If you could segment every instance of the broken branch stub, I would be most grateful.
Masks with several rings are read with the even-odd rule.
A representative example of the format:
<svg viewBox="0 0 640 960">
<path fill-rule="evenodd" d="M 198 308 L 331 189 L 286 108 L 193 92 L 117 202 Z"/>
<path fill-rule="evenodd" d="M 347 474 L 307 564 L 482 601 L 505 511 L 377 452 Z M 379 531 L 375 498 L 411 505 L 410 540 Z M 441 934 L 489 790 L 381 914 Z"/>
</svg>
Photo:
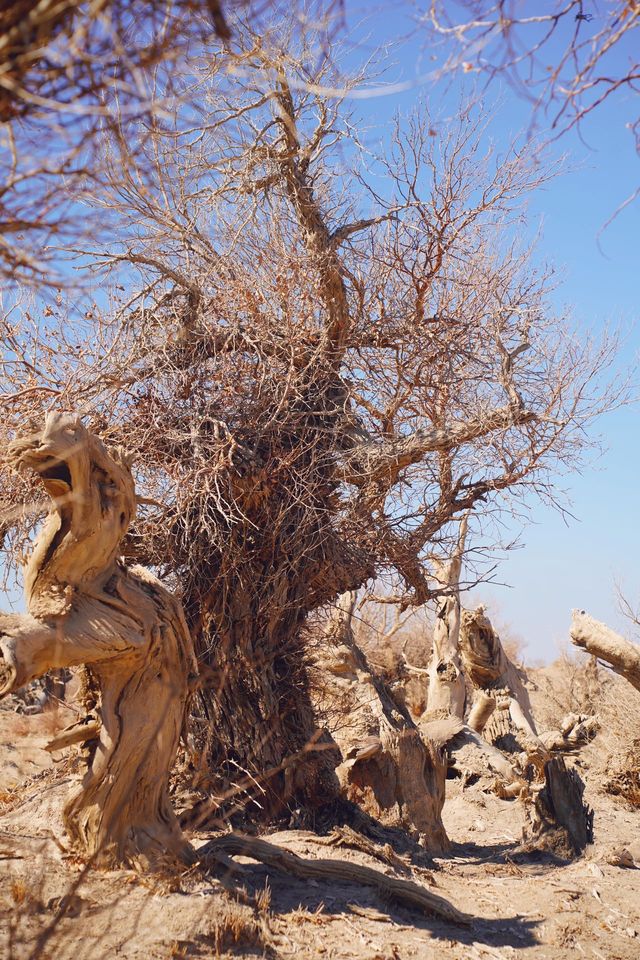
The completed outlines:
<svg viewBox="0 0 640 960">
<path fill-rule="evenodd" d="M 537 849 L 544 849 L 568 858 L 583 853 L 587 845 L 593 842 L 593 830 L 594 812 L 583 800 L 584 784 L 576 770 L 567 767 L 562 757 L 554 757 L 544 764 L 545 786 L 538 792 L 528 810 L 530 822 L 529 829 L 525 828 L 526 843 Z"/>
<path fill-rule="evenodd" d="M 628 641 L 605 625 L 582 611 L 573 610 L 570 632 L 573 644 L 608 664 L 614 671 L 629 681 L 640 692 L 640 648 Z"/>
<path fill-rule="evenodd" d="M 71 414 L 48 414 L 42 430 L 11 442 L 6 461 L 17 470 L 31 469 L 39 476 L 53 503 L 25 569 L 26 614 L 0 614 L 0 697 L 53 669 L 87 664 L 100 692 L 96 712 L 83 731 L 69 732 L 69 742 L 90 741 L 88 769 L 77 791 L 68 801 L 63 815 L 73 846 L 86 855 L 108 862 L 152 866 L 169 858 L 190 861 L 193 853 L 181 832 L 168 798 L 168 780 L 184 722 L 191 681 L 195 681 L 197 668 L 181 605 L 149 572 L 140 567 L 126 568 L 119 558 L 119 547 L 135 511 L 135 490 L 129 462 L 120 450 L 110 451 Z"/>
</svg>

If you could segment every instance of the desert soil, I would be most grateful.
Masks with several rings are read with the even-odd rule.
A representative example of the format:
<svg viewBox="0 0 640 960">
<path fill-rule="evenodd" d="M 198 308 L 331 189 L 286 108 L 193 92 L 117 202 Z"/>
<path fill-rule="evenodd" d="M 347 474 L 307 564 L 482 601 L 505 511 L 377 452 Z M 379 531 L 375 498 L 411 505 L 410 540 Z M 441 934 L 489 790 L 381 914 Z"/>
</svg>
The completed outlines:
<svg viewBox="0 0 640 960">
<path fill-rule="evenodd" d="M 130 871 L 88 870 L 65 850 L 60 810 L 73 777 L 73 760 L 52 758 L 43 748 L 54 729 L 69 722 L 64 710 L 31 717 L 18 716 L 4 704 L 0 711 L 0 956 L 9 960 L 95 960 L 105 958 L 233 957 L 397 960 L 416 957 L 460 960 L 522 956 L 523 960 L 557 960 L 582 957 L 604 960 L 637 960 L 640 956 L 640 869 L 611 863 L 622 848 L 640 865 L 640 810 L 604 793 L 601 776 L 588 776 L 598 752 L 597 739 L 583 750 L 578 761 L 586 783 L 585 798 L 595 810 L 595 841 L 583 857 L 570 863 L 517 855 L 525 816 L 519 801 L 505 801 L 475 785 L 464 790 L 459 780 L 449 781 L 444 820 L 453 845 L 448 855 L 430 860 L 418 849 L 400 851 L 400 861 L 383 844 L 372 854 L 294 829 L 270 834 L 268 840 L 309 858 L 344 858 L 427 886 L 470 916 L 465 927 L 424 916 L 383 901 L 375 891 L 347 884 L 298 880 L 241 857 L 242 873 L 231 880 L 193 870 L 181 876 L 142 878 Z M 196 847 L 206 842 L 208 833 L 192 836 Z"/>
</svg>

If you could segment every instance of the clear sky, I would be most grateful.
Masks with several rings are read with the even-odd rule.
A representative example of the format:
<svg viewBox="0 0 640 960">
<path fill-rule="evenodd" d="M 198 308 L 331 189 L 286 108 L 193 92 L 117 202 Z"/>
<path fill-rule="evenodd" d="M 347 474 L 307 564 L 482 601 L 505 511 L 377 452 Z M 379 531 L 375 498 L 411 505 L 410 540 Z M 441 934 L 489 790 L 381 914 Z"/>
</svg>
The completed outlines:
<svg viewBox="0 0 640 960">
<path fill-rule="evenodd" d="M 499 619 L 527 644 L 527 658 L 551 660 L 567 639 L 571 608 L 582 607 L 627 635 L 631 629 L 619 612 L 616 590 L 619 585 L 632 602 L 640 601 L 638 479 L 640 475 L 639 406 L 630 406 L 604 416 L 595 429 L 608 448 L 582 472 L 559 478 L 575 521 L 537 503 L 532 509 L 532 522 L 522 532 L 521 549 L 513 551 L 501 562 L 496 578 L 509 586 L 485 585 L 475 590 L 467 603 L 486 601 Z M 597 240 L 604 223 L 640 182 L 640 164 L 627 123 L 639 114 L 638 96 L 624 91 L 586 120 L 579 134 L 571 132 L 550 148 L 551 155 L 567 154 L 567 172 L 530 198 L 529 217 L 532 234 L 541 225 L 539 255 L 558 269 L 562 281 L 554 297 L 559 310 L 570 304 L 575 321 L 583 328 L 621 327 L 627 335 L 618 364 L 619 376 L 637 363 L 640 352 L 640 199 L 621 213 Z M 387 39 L 405 34 L 405 41 L 389 53 L 388 81 L 409 81 L 409 89 L 357 102 L 357 110 L 364 120 L 383 127 L 398 109 L 405 113 L 421 98 L 437 114 L 459 101 L 462 84 L 469 90 L 469 76 L 449 76 L 447 85 L 423 79 L 440 64 L 421 33 L 400 12 L 383 11 L 361 20 L 351 7 L 348 34 L 363 56 Z M 530 105 L 504 83 L 495 82 L 484 94 L 485 108 L 492 113 L 491 135 L 499 147 L 530 126 Z"/>
</svg>

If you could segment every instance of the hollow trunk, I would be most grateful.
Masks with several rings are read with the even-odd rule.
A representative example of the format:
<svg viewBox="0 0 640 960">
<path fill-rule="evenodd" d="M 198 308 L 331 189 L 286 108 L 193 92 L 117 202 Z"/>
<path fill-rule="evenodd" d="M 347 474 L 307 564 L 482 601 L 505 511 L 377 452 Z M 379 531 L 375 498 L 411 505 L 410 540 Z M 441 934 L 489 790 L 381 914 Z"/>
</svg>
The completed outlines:
<svg viewBox="0 0 640 960">
<path fill-rule="evenodd" d="M 180 830 L 168 798 L 168 779 L 185 719 L 190 683 L 196 679 L 192 645 L 180 604 L 143 568 L 126 569 L 115 556 L 135 506 L 133 483 L 127 462 L 116 453 L 117 460 L 71 416 L 49 415 L 42 433 L 12 443 L 8 456 L 17 467 L 30 467 L 38 472 L 55 505 L 35 545 L 25 576 L 28 614 L 0 616 L 0 696 L 49 671 L 84 664 L 90 665 L 98 694 L 94 716 L 66 742 L 88 742 L 89 764 L 82 783 L 65 808 L 64 820 L 73 845 L 82 853 L 105 862 L 155 866 L 167 859 L 189 861 L 192 853 Z"/>
<path fill-rule="evenodd" d="M 433 648 L 428 670 L 429 682 L 427 708 L 427 715 L 450 715 L 463 719 L 465 711 L 466 690 L 459 645 L 460 605 L 458 597 L 449 597 L 439 603 L 433 634 Z"/>
<path fill-rule="evenodd" d="M 484 725 L 483 735 L 488 741 L 499 744 L 510 750 L 523 749 L 533 754 L 538 753 L 545 755 L 546 749 L 538 737 L 529 697 L 524 681 L 524 675 L 507 656 L 499 636 L 486 615 L 483 606 L 472 611 L 462 610 L 460 630 L 461 651 L 465 672 L 476 691 L 490 696 L 495 700 L 496 708 Z"/>
<path fill-rule="evenodd" d="M 353 636 L 352 621 L 355 593 L 346 593 L 339 600 L 324 635 L 314 650 L 314 701 L 319 717 L 325 722 L 341 753 L 342 761 L 336 771 L 344 796 L 359 805 L 369 814 L 388 826 L 401 827 L 433 852 L 443 852 L 449 845 L 441 817 L 444 800 L 446 759 L 439 745 L 422 739 L 408 712 L 400 710 L 382 680 L 373 674 L 362 651 L 357 645 Z"/>
<path fill-rule="evenodd" d="M 567 768 L 562 758 L 556 757 L 546 762 L 544 768 L 545 785 L 536 795 L 528 808 L 530 822 L 529 829 L 525 828 L 525 840 L 532 846 L 569 858 L 582 853 L 588 844 L 593 843 L 593 830 L 594 812 L 583 802 L 584 784 L 576 770 Z"/>
</svg>

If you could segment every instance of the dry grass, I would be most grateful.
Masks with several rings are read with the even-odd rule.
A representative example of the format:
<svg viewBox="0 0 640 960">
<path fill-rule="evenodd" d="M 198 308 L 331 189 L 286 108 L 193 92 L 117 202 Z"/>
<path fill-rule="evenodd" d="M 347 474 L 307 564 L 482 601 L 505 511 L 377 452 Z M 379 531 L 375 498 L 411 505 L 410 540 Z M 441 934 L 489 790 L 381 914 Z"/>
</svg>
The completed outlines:
<svg viewBox="0 0 640 960">
<path fill-rule="evenodd" d="M 204 930 L 199 932 L 193 939 L 173 941 L 169 946 L 168 958 L 194 957 L 219 958 L 230 956 L 245 955 L 265 957 L 273 956 L 272 937 L 269 921 L 271 901 L 271 892 L 268 885 L 262 890 L 257 892 L 252 899 L 252 907 L 234 901 L 225 904 Z"/>
<path fill-rule="evenodd" d="M 581 756 L 589 768 L 589 780 L 599 788 L 636 806 L 640 806 L 640 740 L 637 735 L 640 712 L 640 694 L 625 680 L 599 666 L 596 675 L 584 656 L 572 657 L 565 653 L 553 665 L 531 672 L 534 685 L 532 697 L 536 719 L 540 730 L 553 729 L 564 715 L 570 712 L 596 714 L 600 721 L 600 730 L 592 744 L 581 751 Z"/>
</svg>

